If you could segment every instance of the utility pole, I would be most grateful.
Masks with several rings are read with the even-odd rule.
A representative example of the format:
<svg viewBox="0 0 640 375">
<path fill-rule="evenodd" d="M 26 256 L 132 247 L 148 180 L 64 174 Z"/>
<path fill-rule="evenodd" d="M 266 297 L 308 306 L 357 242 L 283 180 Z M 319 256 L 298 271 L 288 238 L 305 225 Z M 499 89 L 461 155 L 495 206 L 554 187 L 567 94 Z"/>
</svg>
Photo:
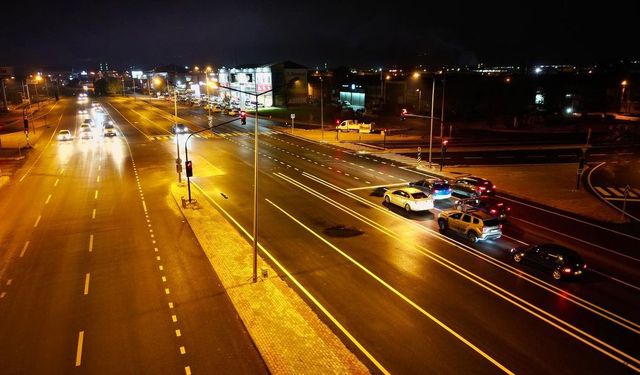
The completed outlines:
<svg viewBox="0 0 640 375">
<path fill-rule="evenodd" d="M 176 168 L 178 176 L 178 181 L 180 185 L 182 181 L 181 178 L 182 162 L 180 158 L 179 139 L 179 134 L 177 131 L 177 92 L 174 88 L 174 123 L 173 127 L 176 140 L 177 155 L 176 164 Z M 167 87 L 168 89 L 168 84 Z"/>
<path fill-rule="evenodd" d="M 441 115 L 440 120 L 440 132 L 441 154 L 443 158 L 444 156 L 444 149 L 445 145 L 443 136 L 444 122 L 444 115 L 445 93 L 445 80 L 444 71 L 443 69 L 443 73 L 442 84 L 443 84 L 442 91 Z M 443 164 L 444 160 L 442 160 L 441 163 L 441 171 Z"/>
<path fill-rule="evenodd" d="M 321 89 L 320 96 L 321 112 L 320 116 L 321 122 L 321 140 L 324 141 L 324 120 L 323 101 L 323 78 L 322 76 L 320 77 Z"/>
<path fill-rule="evenodd" d="M 435 88 L 435 73 L 433 76 L 432 92 L 431 99 L 431 111 L 430 128 L 429 149 L 429 168 L 431 168 L 432 162 L 432 138 L 433 134 L 434 112 Z"/>
<path fill-rule="evenodd" d="M 3 101 L 4 107 L 3 107 L 5 112 L 8 112 L 8 105 L 6 97 L 5 84 L 5 80 L 4 78 L 0 78 L 0 83 L 2 86 Z"/>
</svg>

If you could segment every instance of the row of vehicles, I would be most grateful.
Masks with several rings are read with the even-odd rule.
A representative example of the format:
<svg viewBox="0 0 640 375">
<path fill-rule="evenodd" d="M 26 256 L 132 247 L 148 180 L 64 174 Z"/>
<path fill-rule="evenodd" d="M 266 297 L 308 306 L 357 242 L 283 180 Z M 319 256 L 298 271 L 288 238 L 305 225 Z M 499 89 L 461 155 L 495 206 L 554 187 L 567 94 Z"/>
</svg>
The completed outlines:
<svg viewBox="0 0 640 375">
<path fill-rule="evenodd" d="M 451 199 L 454 193 L 456 196 L 452 203 L 454 208 L 442 210 L 437 217 L 438 228 L 441 232 L 452 231 L 465 237 L 469 242 L 474 243 L 479 241 L 496 240 L 502 237 L 502 224 L 507 221 L 510 208 L 506 204 L 495 197 L 495 186 L 488 180 L 472 176 L 456 179 L 451 182 L 443 179 L 431 178 L 412 182 L 407 186 L 387 190 L 384 194 L 384 201 L 388 204 L 393 204 L 403 208 L 408 212 L 429 210 L 434 208 L 434 201 Z M 557 244 L 535 244 L 516 247 L 510 250 L 510 257 L 517 263 L 524 263 L 547 272 L 556 280 L 579 277 L 583 274 L 587 266 L 579 254 L 572 250 Z"/>
<path fill-rule="evenodd" d="M 98 135 L 107 138 L 118 136 L 114 122 L 109 117 L 104 115 L 104 111 L 99 103 L 92 103 L 91 109 L 96 113 L 96 121 L 90 116 L 90 112 L 88 109 L 82 108 L 78 110 L 78 114 L 82 119 L 78 132 L 77 137 L 83 140 L 87 140 L 94 139 L 94 136 Z M 72 141 L 74 137 L 70 130 L 66 129 L 61 129 L 58 133 L 58 141 Z"/>
</svg>

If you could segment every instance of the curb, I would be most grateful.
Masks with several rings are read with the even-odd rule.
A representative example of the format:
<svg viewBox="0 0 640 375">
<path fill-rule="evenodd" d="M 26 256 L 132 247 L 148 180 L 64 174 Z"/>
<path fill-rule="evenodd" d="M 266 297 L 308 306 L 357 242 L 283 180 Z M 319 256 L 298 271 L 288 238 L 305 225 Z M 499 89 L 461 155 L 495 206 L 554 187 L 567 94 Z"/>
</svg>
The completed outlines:
<svg viewBox="0 0 640 375">
<path fill-rule="evenodd" d="M 266 250 L 261 249 L 257 267 L 263 274 L 255 284 L 251 282 L 251 261 L 253 257 L 253 249 L 246 237 L 232 218 L 192 181 L 195 189 L 190 190 L 198 203 L 198 209 L 183 208 L 179 196 L 185 196 L 184 188 L 172 184 L 170 192 L 219 278 L 254 344 L 270 372 L 276 374 L 339 374 L 343 373 L 356 374 L 370 373 L 367 368 L 323 321 L 315 310 L 288 284 L 297 282 L 291 275 L 280 274 L 270 267 L 271 262 L 280 267 L 275 259 L 268 263 L 262 258 L 266 255 L 272 257 Z"/>
</svg>

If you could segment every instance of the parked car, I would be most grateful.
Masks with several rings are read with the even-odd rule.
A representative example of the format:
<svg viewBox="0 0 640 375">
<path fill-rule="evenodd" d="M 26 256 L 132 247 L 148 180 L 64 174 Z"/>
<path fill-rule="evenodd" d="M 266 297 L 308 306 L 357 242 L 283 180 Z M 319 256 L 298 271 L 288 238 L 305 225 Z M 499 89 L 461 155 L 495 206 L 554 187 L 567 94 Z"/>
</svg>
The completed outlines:
<svg viewBox="0 0 640 375">
<path fill-rule="evenodd" d="M 433 199 L 419 189 L 408 187 L 402 188 L 386 191 L 384 195 L 384 199 L 387 204 L 393 204 L 404 208 L 407 212 L 416 211 L 425 211 L 434 208 Z"/>
<path fill-rule="evenodd" d="M 497 218 L 480 211 L 465 212 L 455 209 L 441 211 L 438 217 L 438 223 L 439 229 L 443 232 L 447 230 L 452 230 L 467 237 L 470 242 L 475 243 L 482 240 L 493 240 L 502 237 L 502 226 Z"/>
<path fill-rule="evenodd" d="M 551 273 L 552 277 L 557 280 L 573 277 L 581 277 L 586 269 L 587 265 L 578 253 L 560 245 L 554 244 L 536 244 L 532 245 L 522 246 L 511 249 L 511 254 L 514 261 L 518 263 L 526 263 L 534 267 Z"/>
<path fill-rule="evenodd" d="M 460 199 L 455 201 L 455 208 L 461 211 L 465 212 L 469 210 L 479 210 L 496 217 L 503 221 L 507 221 L 508 214 L 511 209 L 509 206 L 493 197 L 483 196 L 475 198 L 468 198 Z"/>
<path fill-rule="evenodd" d="M 451 185 L 452 191 L 455 194 L 461 195 L 466 197 L 470 197 L 489 196 L 495 195 L 495 186 L 488 180 L 479 177 L 471 176 L 456 179 Z"/>
<path fill-rule="evenodd" d="M 438 200 L 447 199 L 451 197 L 451 188 L 446 180 L 438 179 L 423 179 L 418 181 L 409 183 L 409 185 L 418 189 L 432 196 L 433 200 Z"/>
<path fill-rule="evenodd" d="M 66 129 L 62 129 L 64 130 L 60 130 L 57 137 L 59 141 L 66 141 L 74 139 L 70 131 Z"/>
</svg>

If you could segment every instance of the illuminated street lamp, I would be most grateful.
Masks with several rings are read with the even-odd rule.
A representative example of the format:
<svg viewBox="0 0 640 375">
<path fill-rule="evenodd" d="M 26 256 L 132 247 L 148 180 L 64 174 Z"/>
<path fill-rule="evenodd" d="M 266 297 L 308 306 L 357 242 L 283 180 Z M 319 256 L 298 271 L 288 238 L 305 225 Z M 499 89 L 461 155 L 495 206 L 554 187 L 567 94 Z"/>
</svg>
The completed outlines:
<svg viewBox="0 0 640 375">
<path fill-rule="evenodd" d="M 210 83 L 209 79 L 209 75 L 212 70 L 212 68 L 208 66 L 207 66 L 205 71 L 206 85 L 207 100 L 208 116 L 208 122 L 210 127 L 212 123 L 211 113 L 210 96 L 209 91 Z"/>
<path fill-rule="evenodd" d="M 254 136 L 254 170 L 253 193 L 253 251 L 254 255 L 253 260 L 253 283 L 257 282 L 257 261 L 258 239 L 258 162 L 259 148 L 258 137 L 259 133 L 258 116 L 258 112 L 259 108 L 258 103 L 258 98 L 263 95 L 272 92 L 273 89 L 258 93 L 259 92 L 249 92 L 232 88 L 230 87 L 224 86 L 216 82 L 216 87 L 249 95 L 255 96 L 255 113 Z"/>
<path fill-rule="evenodd" d="M 620 108 L 621 113 L 623 109 L 625 92 L 628 85 L 628 81 L 627 80 L 623 80 L 621 83 L 621 89 Z M 627 107 L 628 107 L 628 100 L 627 102 Z M 627 92 L 627 97 L 629 96 Z M 628 108 L 626 108 L 627 110 L 628 113 Z"/>
</svg>

